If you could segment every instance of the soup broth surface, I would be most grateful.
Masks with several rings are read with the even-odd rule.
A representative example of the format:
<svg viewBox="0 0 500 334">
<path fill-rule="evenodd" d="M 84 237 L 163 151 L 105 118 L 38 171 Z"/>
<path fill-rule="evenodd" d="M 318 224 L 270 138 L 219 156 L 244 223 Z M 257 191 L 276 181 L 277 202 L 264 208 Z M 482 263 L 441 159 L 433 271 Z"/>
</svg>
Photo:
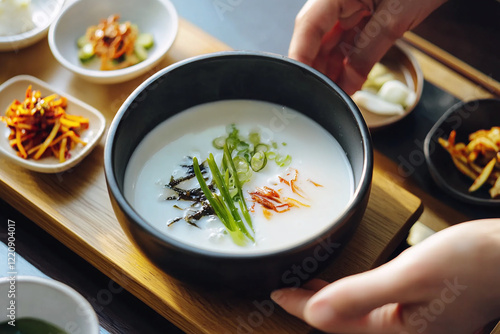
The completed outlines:
<svg viewBox="0 0 500 334">
<path fill-rule="evenodd" d="M 352 198 L 354 185 L 351 167 L 345 153 L 333 136 L 311 119 L 292 109 L 267 102 L 248 100 L 226 100 L 199 105 L 178 114 L 161 123 L 144 138 L 133 153 L 126 170 L 124 186 L 125 197 L 136 211 L 152 226 L 175 239 L 198 248 L 219 252 L 243 254 L 268 252 L 292 247 L 317 235 L 329 227 L 334 220 L 342 214 Z M 183 220 L 172 223 L 173 218 L 183 216 L 184 208 L 189 208 L 190 202 L 166 199 L 173 195 L 173 191 L 165 187 L 172 176 L 179 177 L 186 171 L 179 165 L 191 161 L 194 156 L 201 162 L 212 152 L 218 165 L 222 159 L 223 153 L 212 145 L 214 139 L 227 134 L 227 128 L 233 123 L 243 138 L 258 131 L 262 142 L 274 147 L 281 156 L 289 155 L 292 159 L 289 165 L 281 167 L 270 159 L 261 171 L 253 173 L 250 181 L 243 185 L 243 192 L 250 211 L 255 232 L 255 243 L 249 242 L 244 246 L 235 245 L 221 221 L 215 216 L 202 217 L 194 226 Z M 269 187 L 279 192 L 283 198 L 291 198 L 297 205 L 282 213 L 266 209 L 261 204 L 253 202 L 250 194 L 260 187 Z M 296 177 L 294 191 L 282 179 L 289 181 Z M 185 188 L 196 187 L 196 179 L 186 182 Z"/>
</svg>

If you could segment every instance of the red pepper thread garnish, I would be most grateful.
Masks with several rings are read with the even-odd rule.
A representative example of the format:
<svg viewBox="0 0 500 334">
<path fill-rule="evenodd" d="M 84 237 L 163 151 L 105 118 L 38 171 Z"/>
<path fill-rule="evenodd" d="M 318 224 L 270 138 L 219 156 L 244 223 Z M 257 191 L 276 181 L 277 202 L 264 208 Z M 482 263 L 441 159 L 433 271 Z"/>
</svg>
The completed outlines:
<svg viewBox="0 0 500 334">
<path fill-rule="evenodd" d="M 255 208 L 255 203 L 260 204 L 263 208 L 264 216 L 269 220 L 272 214 L 271 211 L 279 213 L 288 211 L 293 207 L 298 207 L 300 206 L 309 207 L 309 205 L 290 197 L 285 197 L 281 195 L 283 189 L 276 190 L 266 186 L 257 188 L 254 192 L 249 193 L 254 203 L 252 206 L 251 211 L 253 212 Z M 307 199 L 301 188 L 296 185 L 299 173 L 296 169 L 290 168 L 285 177 L 278 176 L 279 181 L 289 187 L 293 193 L 305 199 Z M 319 187 L 323 186 L 308 179 L 308 181 Z"/>
</svg>

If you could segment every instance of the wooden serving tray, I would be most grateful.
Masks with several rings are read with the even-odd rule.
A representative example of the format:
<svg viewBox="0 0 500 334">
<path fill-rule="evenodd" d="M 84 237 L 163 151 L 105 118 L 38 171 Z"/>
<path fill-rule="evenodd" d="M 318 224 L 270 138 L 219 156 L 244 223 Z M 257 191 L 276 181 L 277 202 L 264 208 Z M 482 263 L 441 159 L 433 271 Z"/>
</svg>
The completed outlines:
<svg viewBox="0 0 500 334">
<path fill-rule="evenodd" d="M 127 238 L 116 219 L 111 207 L 106 187 L 103 166 L 104 139 L 81 164 L 70 170 L 59 174 L 42 174 L 31 172 L 10 164 L 5 158 L 0 157 L 0 196 L 6 201 L 105 274 L 114 280 L 184 331 L 191 333 L 230 333 L 255 331 L 261 333 L 311 333 L 310 327 L 279 309 L 266 297 L 258 299 L 232 297 L 211 292 L 177 282 L 152 264 Z M 419 199 L 391 181 L 385 173 L 375 167 L 371 196 L 365 216 L 353 237 L 339 253 L 335 260 L 321 276 L 328 280 L 334 280 L 344 276 L 364 271 L 383 263 L 405 237 L 410 227 L 422 212 L 422 203 Z M 46 43 L 42 42 L 18 53 L 0 54 L 0 62 L 7 71 L 0 74 L 0 83 L 17 74 L 31 74 L 92 105 L 103 113 L 109 124 L 121 104 L 134 88 L 153 72 L 127 83 L 107 86 L 91 84 L 75 77 L 55 62 Z M 186 58 L 204 53 L 230 49 L 185 21 L 181 20 L 179 34 L 175 43 L 161 67 Z M 33 63 L 34 54 L 38 62 Z"/>
</svg>

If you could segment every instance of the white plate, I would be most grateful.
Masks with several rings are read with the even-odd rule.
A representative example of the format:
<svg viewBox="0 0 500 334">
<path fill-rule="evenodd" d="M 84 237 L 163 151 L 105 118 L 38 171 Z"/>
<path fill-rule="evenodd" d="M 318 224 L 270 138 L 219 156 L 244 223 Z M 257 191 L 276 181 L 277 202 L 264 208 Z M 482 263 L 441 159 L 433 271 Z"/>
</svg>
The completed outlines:
<svg viewBox="0 0 500 334">
<path fill-rule="evenodd" d="M 89 81 L 104 84 L 117 83 L 132 79 L 149 71 L 161 61 L 174 42 L 178 29 L 178 16 L 175 8 L 169 0 L 79 0 L 66 7 L 50 28 L 48 37 L 50 49 L 59 63 L 77 75 Z M 78 38 L 84 35 L 88 27 L 95 25 L 112 14 L 119 14 L 121 22 L 128 21 L 138 26 L 140 32 L 153 34 L 154 45 L 148 52 L 148 57 L 143 61 L 135 65 L 122 69 L 107 71 L 102 71 L 95 67 L 82 64 L 79 60 L 77 42 Z M 97 58 L 92 61 L 100 62 Z"/>
<path fill-rule="evenodd" d="M 66 110 L 68 114 L 83 116 L 89 119 L 89 128 L 81 132 L 81 139 L 88 143 L 84 146 L 78 144 L 74 149 L 70 151 L 71 155 L 69 159 L 62 163 L 54 157 L 46 157 L 38 160 L 30 159 L 24 159 L 18 156 L 15 150 L 10 147 L 8 140 L 10 129 L 2 122 L 0 122 L 0 153 L 8 158 L 14 163 L 31 170 L 44 173 L 59 173 L 75 166 L 85 158 L 99 142 L 105 130 L 106 122 L 102 114 L 94 108 L 69 95 L 50 86 L 46 83 L 34 77 L 25 75 L 21 75 L 10 79 L 0 86 L 0 109 L 3 113 L 7 108 L 15 99 L 23 101 L 27 87 L 31 85 L 34 90 L 40 90 L 43 97 L 55 93 L 68 99 L 68 105 Z"/>
<path fill-rule="evenodd" d="M 15 51 L 33 44 L 44 38 L 47 34 L 50 25 L 58 15 L 64 3 L 64 0 L 31 0 L 32 20 L 34 24 L 34 28 L 21 34 L 6 36 L 0 36 L 0 51 Z"/>
</svg>

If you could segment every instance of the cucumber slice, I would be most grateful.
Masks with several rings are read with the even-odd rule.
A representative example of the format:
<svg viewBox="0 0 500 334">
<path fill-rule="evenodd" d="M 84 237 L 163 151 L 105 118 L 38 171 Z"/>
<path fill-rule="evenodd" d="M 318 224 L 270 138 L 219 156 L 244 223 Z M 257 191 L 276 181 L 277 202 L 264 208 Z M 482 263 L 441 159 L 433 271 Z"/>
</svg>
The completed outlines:
<svg viewBox="0 0 500 334">
<path fill-rule="evenodd" d="M 89 43 L 89 41 L 86 35 L 84 35 L 80 37 L 77 40 L 77 44 L 78 48 L 82 49 L 85 45 Z"/>
<path fill-rule="evenodd" d="M 136 43 L 134 47 L 134 51 L 139 61 L 143 61 L 148 57 L 148 53 L 146 49 L 142 46 Z"/>
<path fill-rule="evenodd" d="M 140 45 L 141 46 L 146 49 L 146 50 L 151 48 L 154 44 L 154 42 L 153 35 L 148 33 L 140 33 L 136 40 L 136 44 Z"/>
<path fill-rule="evenodd" d="M 81 48 L 80 49 L 78 53 L 78 56 L 81 62 L 87 62 L 92 59 L 95 55 L 94 49 L 92 44 L 91 43 L 87 43 Z"/>
</svg>

